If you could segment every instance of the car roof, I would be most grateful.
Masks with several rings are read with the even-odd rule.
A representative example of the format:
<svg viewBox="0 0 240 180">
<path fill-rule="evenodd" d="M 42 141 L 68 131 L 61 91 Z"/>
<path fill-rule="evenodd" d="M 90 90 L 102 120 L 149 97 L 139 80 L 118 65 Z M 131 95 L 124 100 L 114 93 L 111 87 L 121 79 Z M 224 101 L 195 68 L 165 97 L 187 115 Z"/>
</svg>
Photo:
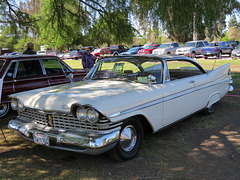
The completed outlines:
<svg viewBox="0 0 240 180">
<path fill-rule="evenodd" d="M 56 58 L 56 56 L 44 55 L 24 55 L 14 56 L 8 55 L 10 56 L 0 56 L 0 59 L 9 60 L 15 60 L 22 59 L 29 60 L 27 59 L 32 60 L 34 58 L 47 58 L 45 57 L 50 58 Z"/>
<path fill-rule="evenodd" d="M 178 60 L 183 60 L 191 62 L 197 66 L 201 69 L 201 71 L 205 73 L 206 72 L 200 64 L 195 60 L 189 57 L 176 55 L 158 55 L 148 54 L 144 55 L 134 54 L 136 55 L 132 55 L 120 56 L 115 57 L 109 56 L 111 57 L 105 57 L 99 60 L 99 62 L 103 61 L 107 59 L 107 60 L 111 60 L 112 58 L 112 60 L 120 58 L 127 60 L 132 60 L 134 63 L 134 59 L 138 58 L 139 60 L 144 59 L 142 60 L 147 59 L 153 59 L 161 61 L 165 61 Z"/>
</svg>

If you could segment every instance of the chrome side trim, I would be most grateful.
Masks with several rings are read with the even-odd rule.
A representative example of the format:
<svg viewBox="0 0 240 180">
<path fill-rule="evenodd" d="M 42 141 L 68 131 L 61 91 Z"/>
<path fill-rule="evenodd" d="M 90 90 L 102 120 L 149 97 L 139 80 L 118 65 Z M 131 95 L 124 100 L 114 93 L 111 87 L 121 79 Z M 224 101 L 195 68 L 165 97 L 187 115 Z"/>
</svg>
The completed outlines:
<svg viewBox="0 0 240 180">
<path fill-rule="evenodd" d="M 229 81 L 229 79 L 225 80 L 212 84 L 199 88 L 195 89 L 196 87 L 191 87 L 193 88 L 186 89 L 177 93 L 172 94 L 149 102 L 133 107 L 129 109 L 114 113 L 108 117 L 111 118 L 126 114 L 132 112 L 143 109 L 165 102 L 178 98 L 182 96 L 184 96 L 190 93 L 196 92 L 201 90 L 207 88 L 220 84 L 224 82 Z M 206 83 L 198 86 L 197 87 L 202 86 L 207 84 L 209 83 Z M 173 96 L 175 97 L 170 97 Z M 189 92 L 186 92 L 187 91 Z M 180 93 L 182 94 L 179 94 Z"/>
</svg>

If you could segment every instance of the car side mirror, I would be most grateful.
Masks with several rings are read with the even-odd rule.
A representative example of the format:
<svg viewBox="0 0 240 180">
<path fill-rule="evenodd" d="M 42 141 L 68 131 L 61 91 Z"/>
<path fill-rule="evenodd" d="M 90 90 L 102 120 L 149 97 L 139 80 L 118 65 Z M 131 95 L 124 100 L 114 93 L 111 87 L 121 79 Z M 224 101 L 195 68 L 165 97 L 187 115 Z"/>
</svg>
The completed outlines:
<svg viewBox="0 0 240 180">
<path fill-rule="evenodd" d="M 150 74 L 149 75 L 147 79 L 149 86 L 152 86 L 152 82 L 155 82 L 156 81 L 156 77 Z"/>
</svg>

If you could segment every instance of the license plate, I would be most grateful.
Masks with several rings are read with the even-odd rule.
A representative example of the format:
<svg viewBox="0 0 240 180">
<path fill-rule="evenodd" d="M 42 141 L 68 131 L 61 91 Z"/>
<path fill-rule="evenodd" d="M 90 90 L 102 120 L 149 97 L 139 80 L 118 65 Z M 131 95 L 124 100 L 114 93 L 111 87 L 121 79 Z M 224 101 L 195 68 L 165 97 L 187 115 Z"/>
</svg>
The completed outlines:
<svg viewBox="0 0 240 180">
<path fill-rule="evenodd" d="M 40 144 L 44 145 L 49 146 L 49 138 L 46 134 L 39 132 L 35 132 L 37 131 L 33 132 L 33 137 L 34 143 L 39 144 Z"/>
<path fill-rule="evenodd" d="M 207 54 L 210 54 L 210 52 L 207 52 Z"/>
</svg>

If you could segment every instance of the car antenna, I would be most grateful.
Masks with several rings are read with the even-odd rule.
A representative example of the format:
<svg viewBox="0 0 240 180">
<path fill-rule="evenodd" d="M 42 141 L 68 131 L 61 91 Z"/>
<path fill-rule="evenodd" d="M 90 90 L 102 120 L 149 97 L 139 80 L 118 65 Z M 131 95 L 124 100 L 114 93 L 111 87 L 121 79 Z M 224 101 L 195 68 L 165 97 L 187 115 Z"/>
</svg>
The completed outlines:
<svg viewBox="0 0 240 180">
<path fill-rule="evenodd" d="M 214 69 L 214 65 L 215 67 L 216 61 L 218 59 L 215 59 L 212 69 L 213 71 Z"/>
</svg>

